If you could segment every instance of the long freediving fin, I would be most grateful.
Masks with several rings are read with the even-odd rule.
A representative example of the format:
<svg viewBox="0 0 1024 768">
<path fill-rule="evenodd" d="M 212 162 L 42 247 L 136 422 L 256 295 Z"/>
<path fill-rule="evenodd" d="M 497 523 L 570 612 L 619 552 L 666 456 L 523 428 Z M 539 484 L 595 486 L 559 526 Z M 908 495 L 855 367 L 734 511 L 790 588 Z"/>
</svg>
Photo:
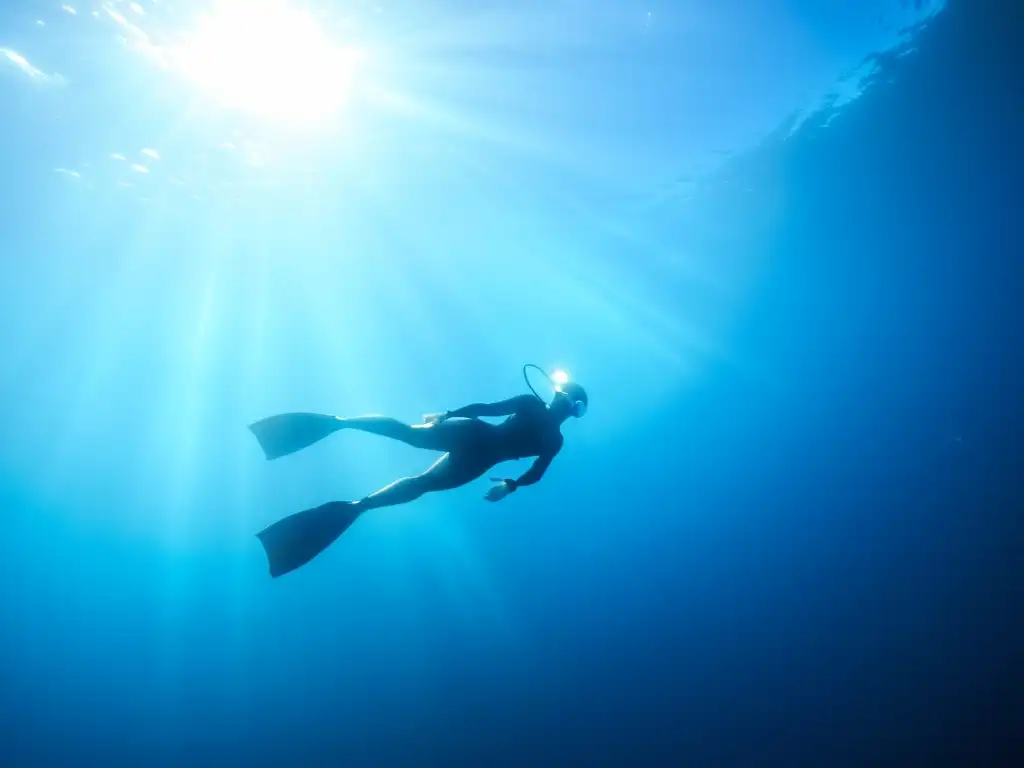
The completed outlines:
<svg viewBox="0 0 1024 768">
<path fill-rule="evenodd" d="M 329 503 L 291 515 L 271 525 L 256 535 L 263 547 L 267 557 L 271 577 L 276 578 L 292 571 L 307 563 L 323 551 L 354 523 L 361 513 L 356 505 L 350 502 L 329 502 Z"/>
<path fill-rule="evenodd" d="M 287 413 L 271 416 L 250 424 L 249 428 L 257 439 L 267 459 L 272 460 L 301 450 L 325 438 L 343 426 L 342 420 L 334 416 L 311 413 Z"/>
</svg>

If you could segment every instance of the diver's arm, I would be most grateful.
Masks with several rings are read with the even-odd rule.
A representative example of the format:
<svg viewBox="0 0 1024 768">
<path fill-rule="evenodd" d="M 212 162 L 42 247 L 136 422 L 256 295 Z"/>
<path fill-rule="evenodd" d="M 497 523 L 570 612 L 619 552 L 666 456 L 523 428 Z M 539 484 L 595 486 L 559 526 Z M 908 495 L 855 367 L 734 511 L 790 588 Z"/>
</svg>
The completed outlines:
<svg viewBox="0 0 1024 768">
<path fill-rule="evenodd" d="M 532 485 L 539 482 L 555 457 L 556 453 L 552 453 L 538 457 L 527 471 L 519 479 L 506 479 L 504 482 L 510 486 L 510 490 L 514 491 L 520 487 Z"/>
<path fill-rule="evenodd" d="M 449 411 L 444 414 L 444 419 L 462 417 L 470 418 L 508 416 L 521 411 L 537 400 L 533 395 L 521 395 L 494 403 L 480 403 L 468 405 L 461 408 Z"/>
<path fill-rule="evenodd" d="M 504 481 L 509 487 L 509 491 L 514 491 L 518 488 L 524 486 L 532 485 L 540 481 L 555 457 L 561 450 L 563 443 L 560 435 L 556 446 L 548 453 L 543 454 L 537 458 L 528 470 L 519 479 L 507 479 Z"/>
<path fill-rule="evenodd" d="M 499 501 L 520 487 L 535 484 L 540 480 L 561 448 L 561 441 L 557 448 L 549 453 L 543 454 L 537 458 L 529 469 L 518 479 L 509 478 L 502 480 L 498 478 L 491 478 L 496 484 L 485 495 L 485 499 L 492 502 Z"/>
</svg>

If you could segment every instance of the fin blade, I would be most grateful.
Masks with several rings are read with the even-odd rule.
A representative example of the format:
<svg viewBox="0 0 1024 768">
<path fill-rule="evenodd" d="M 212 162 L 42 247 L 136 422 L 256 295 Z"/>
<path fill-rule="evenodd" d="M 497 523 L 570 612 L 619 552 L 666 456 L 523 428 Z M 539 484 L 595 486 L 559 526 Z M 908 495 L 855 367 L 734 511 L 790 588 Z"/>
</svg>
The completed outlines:
<svg viewBox="0 0 1024 768">
<path fill-rule="evenodd" d="M 311 413 L 283 413 L 262 419 L 249 425 L 250 430 L 256 438 L 267 460 L 273 460 L 299 451 L 325 438 L 342 427 L 342 421 L 333 416 Z"/>
<path fill-rule="evenodd" d="M 361 513 L 352 502 L 330 502 L 323 505 L 296 513 L 278 521 L 256 534 L 266 554 L 271 578 L 277 578 L 306 564 L 322 552 L 335 541 L 354 523 Z"/>
</svg>

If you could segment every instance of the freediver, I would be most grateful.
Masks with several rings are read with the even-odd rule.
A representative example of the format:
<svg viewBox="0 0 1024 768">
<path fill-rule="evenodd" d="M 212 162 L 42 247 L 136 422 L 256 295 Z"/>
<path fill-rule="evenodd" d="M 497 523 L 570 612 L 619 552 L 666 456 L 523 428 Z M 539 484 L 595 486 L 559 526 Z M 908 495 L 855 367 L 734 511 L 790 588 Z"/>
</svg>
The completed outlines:
<svg viewBox="0 0 1024 768">
<path fill-rule="evenodd" d="M 492 403 L 477 403 L 439 414 L 427 414 L 421 424 L 410 425 L 385 416 L 342 417 L 309 413 L 285 413 L 266 418 L 249 425 L 268 461 L 294 453 L 340 430 L 350 429 L 394 439 L 416 448 L 444 453 L 423 474 L 400 479 L 358 501 L 334 501 L 288 516 L 256 534 L 266 553 L 271 577 L 277 578 L 306 564 L 333 543 L 364 511 L 408 503 L 427 493 L 457 488 L 477 479 L 499 463 L 535 456 L 534 464 L 518 479 L 491 479 L 496 482 L 485 494 L 485 500 L 496 503 L 521 487 L 536 484 L 564 445 L 561 424 L 571 417 L 582 418 L 588 407 L 588 395 L 580 385 L 567 381 L 558 384 L 548 376 L 554 395 L 548 404 L 534 390 L 525 371 L 540 367 L 529 364 L 522 369 L 531 393 Z M 508 417 L 498 424 L 481 421 L 481 417 Z"/>
</svg>

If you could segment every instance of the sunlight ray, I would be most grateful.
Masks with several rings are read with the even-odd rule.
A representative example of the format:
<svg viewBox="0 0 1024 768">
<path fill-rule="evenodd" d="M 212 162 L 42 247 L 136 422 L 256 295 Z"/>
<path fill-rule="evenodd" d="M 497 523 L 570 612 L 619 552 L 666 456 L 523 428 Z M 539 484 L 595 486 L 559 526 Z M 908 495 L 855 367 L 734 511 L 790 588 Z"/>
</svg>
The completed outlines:
<svg viewBox="0 0 1024 768">
<path fill-rule="evenodd" d="M 233 240 L 230 230 L 220 222 L 211 221 L 199 242 L 203 244 L 201 253 L 209 259 L 206 264 L 196 264 L 198 272 L 178 286 L 178 330 L 172 337 L 175 368 L 168 378 L 175 390 L 167 400 L 167 418 L 175 424 L 169 432 L 174 444 L 168 448 L 170 465 L 167 469 L 167 504 L 162 521 L 163 539 L 176 546 L 186 545 L 201 525 L 190 511 L 209 474 L 203 470 L 214 455 L 201 441 L 209 432 L 204 426 L 210 417 L 211 397 L 220 390 L 213 383 L 222 370 L 216 356 L 223 331 L 221 317 L 232 309 L 228 304 L 232 297 L 223 289 L 230 276 Z M 184 290 L 185 286 L 194 286 L 194 291 Z"/>
<path fill-rule="evenodd" d="M 224 524 L 218 528 L 219 536 L 233 542 L 227 547 L 233 556 L 230 569 L 233 599 L 230 607 L 233 642 L 245 656 L 252 652 L 254 640 L 246 626 L 255 594 L 250 586 L 259 568 L 253 569 L 261 556 L 254 534 L 258 530 L 263 498 L 260 479 L 267 466 L 260 462 L 257 448 L 251 445 L 246 425 L 259 416 L 260 404 L 267 400 L 267 351 L 275 343 L 268 330 L 269 315 L 274 308 L 270 301 L 271 278 L 270 265 L 270 244 L 264 239 L 250 236 L 244 239 L 241 259 L 248 265 L 241 289 L 233 308 L 236 321 L 245 331 L 233 327 L 231 333 L 239 345 L 237 378 L 246 385 L 231 393 L 239 418 L 234 439 L 225 440 L 223 444 L 238 447 L 229 453 L 232 481 L 229 493 L 231 504 Z"/>
<path fill-rule="evenodd" d="M 138 320 L 147 316 L 147 296 L 156 289 L 153 252 L 147 248 L 112 251 L 124 255 L 118 262 L 106 266 L 110 270 L 105 288 L 88 299 L 92 304 L 79 307 L 80 325 L 75 328 L 69 349 L 76 350 L 65 362 L 80 370 L 69 372 L 67 378 L 76 382 L 75 389 L 66 394 L 69 404 L 63 424 L 63 430 L 51 456 L 53 477 L 59 478 L 86 457 L 82 452 L 90 447 L 96 438 L 108 437 L 103 428 L 117 410 L 116 404 L 132 381 L 132 346 L 141 343 L 139 337 L 146 325 Z M 93 452 L 88 458 L 93 461 L 103 461 L 102 457 Z M 78 350 L 88 350 L 87 360 Z M 95 263 L 92 281 L 97 280 Z"/>
<path fill-rule="evenodd" d="M 588 248 L 580 242 L 566 241 L 564 234 L 555 234 L 567 224 L 560 212 L 571 213 L 581 232 L 587 232 L 586 239 L 596 244 L 593 232 L 611 231 L 601 223 L 599 215 L 590 208 L 553 193 L 544 184 L 536 184 L 528 190 L 524 185 L 490 172 L 480 163 L 463 162 L 462 167 L 475 170 L 479 180 L 486 180 L 491 193 L 489 204 L 511 211 L 528 209 L 527 202 L 541 198 L 550 203 L 541 209 L 558 213 L 531 221 L 525 219 L 509 226 L 520 236 L 531 242 L 551 243 L 551 251 L 562 253 L 558 260 L 524 266 L 524 260 L 535 261 L 537 253 L 523 254 L 512 251 L 507 254 L 508 270 L 515 274 L 543 274 L 559 294 L 571 289 L 576 296 L 589 295 L 588 305 L 600 297 L 601 309 L 595 309 L 595 314 L 609 322 L 617 316 L 620 333 L 644 340 L 650 351 L 667 363 L 682 364 L 682 354 L 690 355 L 701 346 L 703 354 L 711 351 L 701 339 L 692 336 L 675 307 L 663 307 L 639 297 L 651 295 L 651 291 L 639 282 L 629 263 L 617 263 L 604 258 L 609 248 L 605 244 L 589 258 L 568 256 Z M 488 249 L 489 262 L 498 273 L 506 270 L 494 262 L 502 256 L 502 250 L 491 245 Z M 482 317 L 494 309 L 477 302 L 466 310 Z M 498 189 L 514 195 L 511 199 L 498 200 L 493 194 Z M 568 263 L 587 263 L 587 270 L 566 269 Z M 558 303 L 563 306 L 572 306 L 573 302 L 564 297 Z M 638 285 L 635 291 L 624 287 L 632 284 Z M 477 237 L 481 240 L 494 241 L 494 237 Z M 582 284 L 589 286 L 585 291 L 579 289 Z M 681 275 L 673 275 L 672 279 L 679 281 Z"/>
<path fill-rule="evenodd" d="M 560 155 L 556 149 L 546 146 L 544 141 L 523 131 L 510 128 L 507 123 L 501 123 L 474 116 L 466 111 L 443 105 L 439 99 L 430 99 L 394 90 L 377 89 L 367 90 L 367 97 L 374 106 L 416 125 L 419 131 L 432 130 L 449 139 L 479 142 L 488 150 L 501 149 L 513 155 L 545 160 L 550 163 L 559 163 Z"/>
<path fill-rule="evenodd" d="M 449 515 L 429 526 L 423 551 L 432 551 L 429 561 L 420 560 L 421 568 L 440 581 L 447 600 L 458 609 L 464 620 L 477 624 L 482 624 L 520 652 L 526 651 L 526 639 L 524 628 L 515 622 L 510 606 L 495 583 L 481 554 L 479 546 L 470 537 L 466 526 L 456 517 Z"/>
<path fill-rule="evenodd" d="M 381 318 L 396 327 L 396 333 L 409 338 L 408 353 L 395 363 L 402 377 L 410 377 L 419 382 L 433 378 L 441 385 L 457 370 L 455 361 L 466 356 L 475 358 L 474 350 L 486 344 L 476 319 L 481 317 L 498 277 L 496 273 L 482 270 L 476 264 L 489 258 L 491 249 L 476 240 L 466 221 L 474 214 L 442 199 L 429 199 L 398 218 L 381 199 L 378 228 L 388 236 L 380 243 L 382 259 L 378 273 L 387 287 L 388 305 Z M 460 322 L 458 318 L 475 318 L 468 322 Z M 438 371 L 438 361 L 445 361 L 442 369 Z"/>
<path fill-rule="evenodd" d="M 82 286 L 87 285 L 98 265 L 86 255 L 101 247 L 100 237 L 105 224 L 92 215 L 92 208 L 85 202 L 86 208 L 77 231 L 77 248 L 48 248 L 45 258 L 31 266 L 25 265 L 4 275 L 5 284 L 19 286 L 17 299 L 4 305 L 3 311 L 18 311 L 11 316 L 9 325 L 11 346 L 0 360 L 0 370 L 4 378 L 14 378 L 18 372 L 33 369 L 29 360 L 54 343 L 53 339 L 67 329 L 80 327 L 81 321 L 79 314 L 84 299 Z M 12 346 L 16 338 L 18 346 Z"/>
<path fill-rule="evenodd" d="M 326 248 L 319 244 L 303 255 L 302 267 L 294 269 L 296 281 L 291 299 L 301 305 L 305 343 L 311 380 L 306 383 L 307 391 L 334 404 L 330 412 L 350 409 L 353 403 L 369 403 L 380 400 L 381 387 L 388 381 L 387 372 L 380 369 L 379 342 L 388 329 L 382 322 L 381 302 L 389 302 L 387 287 L 373 284 L 368 255 L 358 252 L 360 237 L 330 238 L 336 248 Z M 317 227 L 312 217 L 306 226 Z M 345 372 L 340 381 L 336 378 L 339 372 Z"/>
</svg>

